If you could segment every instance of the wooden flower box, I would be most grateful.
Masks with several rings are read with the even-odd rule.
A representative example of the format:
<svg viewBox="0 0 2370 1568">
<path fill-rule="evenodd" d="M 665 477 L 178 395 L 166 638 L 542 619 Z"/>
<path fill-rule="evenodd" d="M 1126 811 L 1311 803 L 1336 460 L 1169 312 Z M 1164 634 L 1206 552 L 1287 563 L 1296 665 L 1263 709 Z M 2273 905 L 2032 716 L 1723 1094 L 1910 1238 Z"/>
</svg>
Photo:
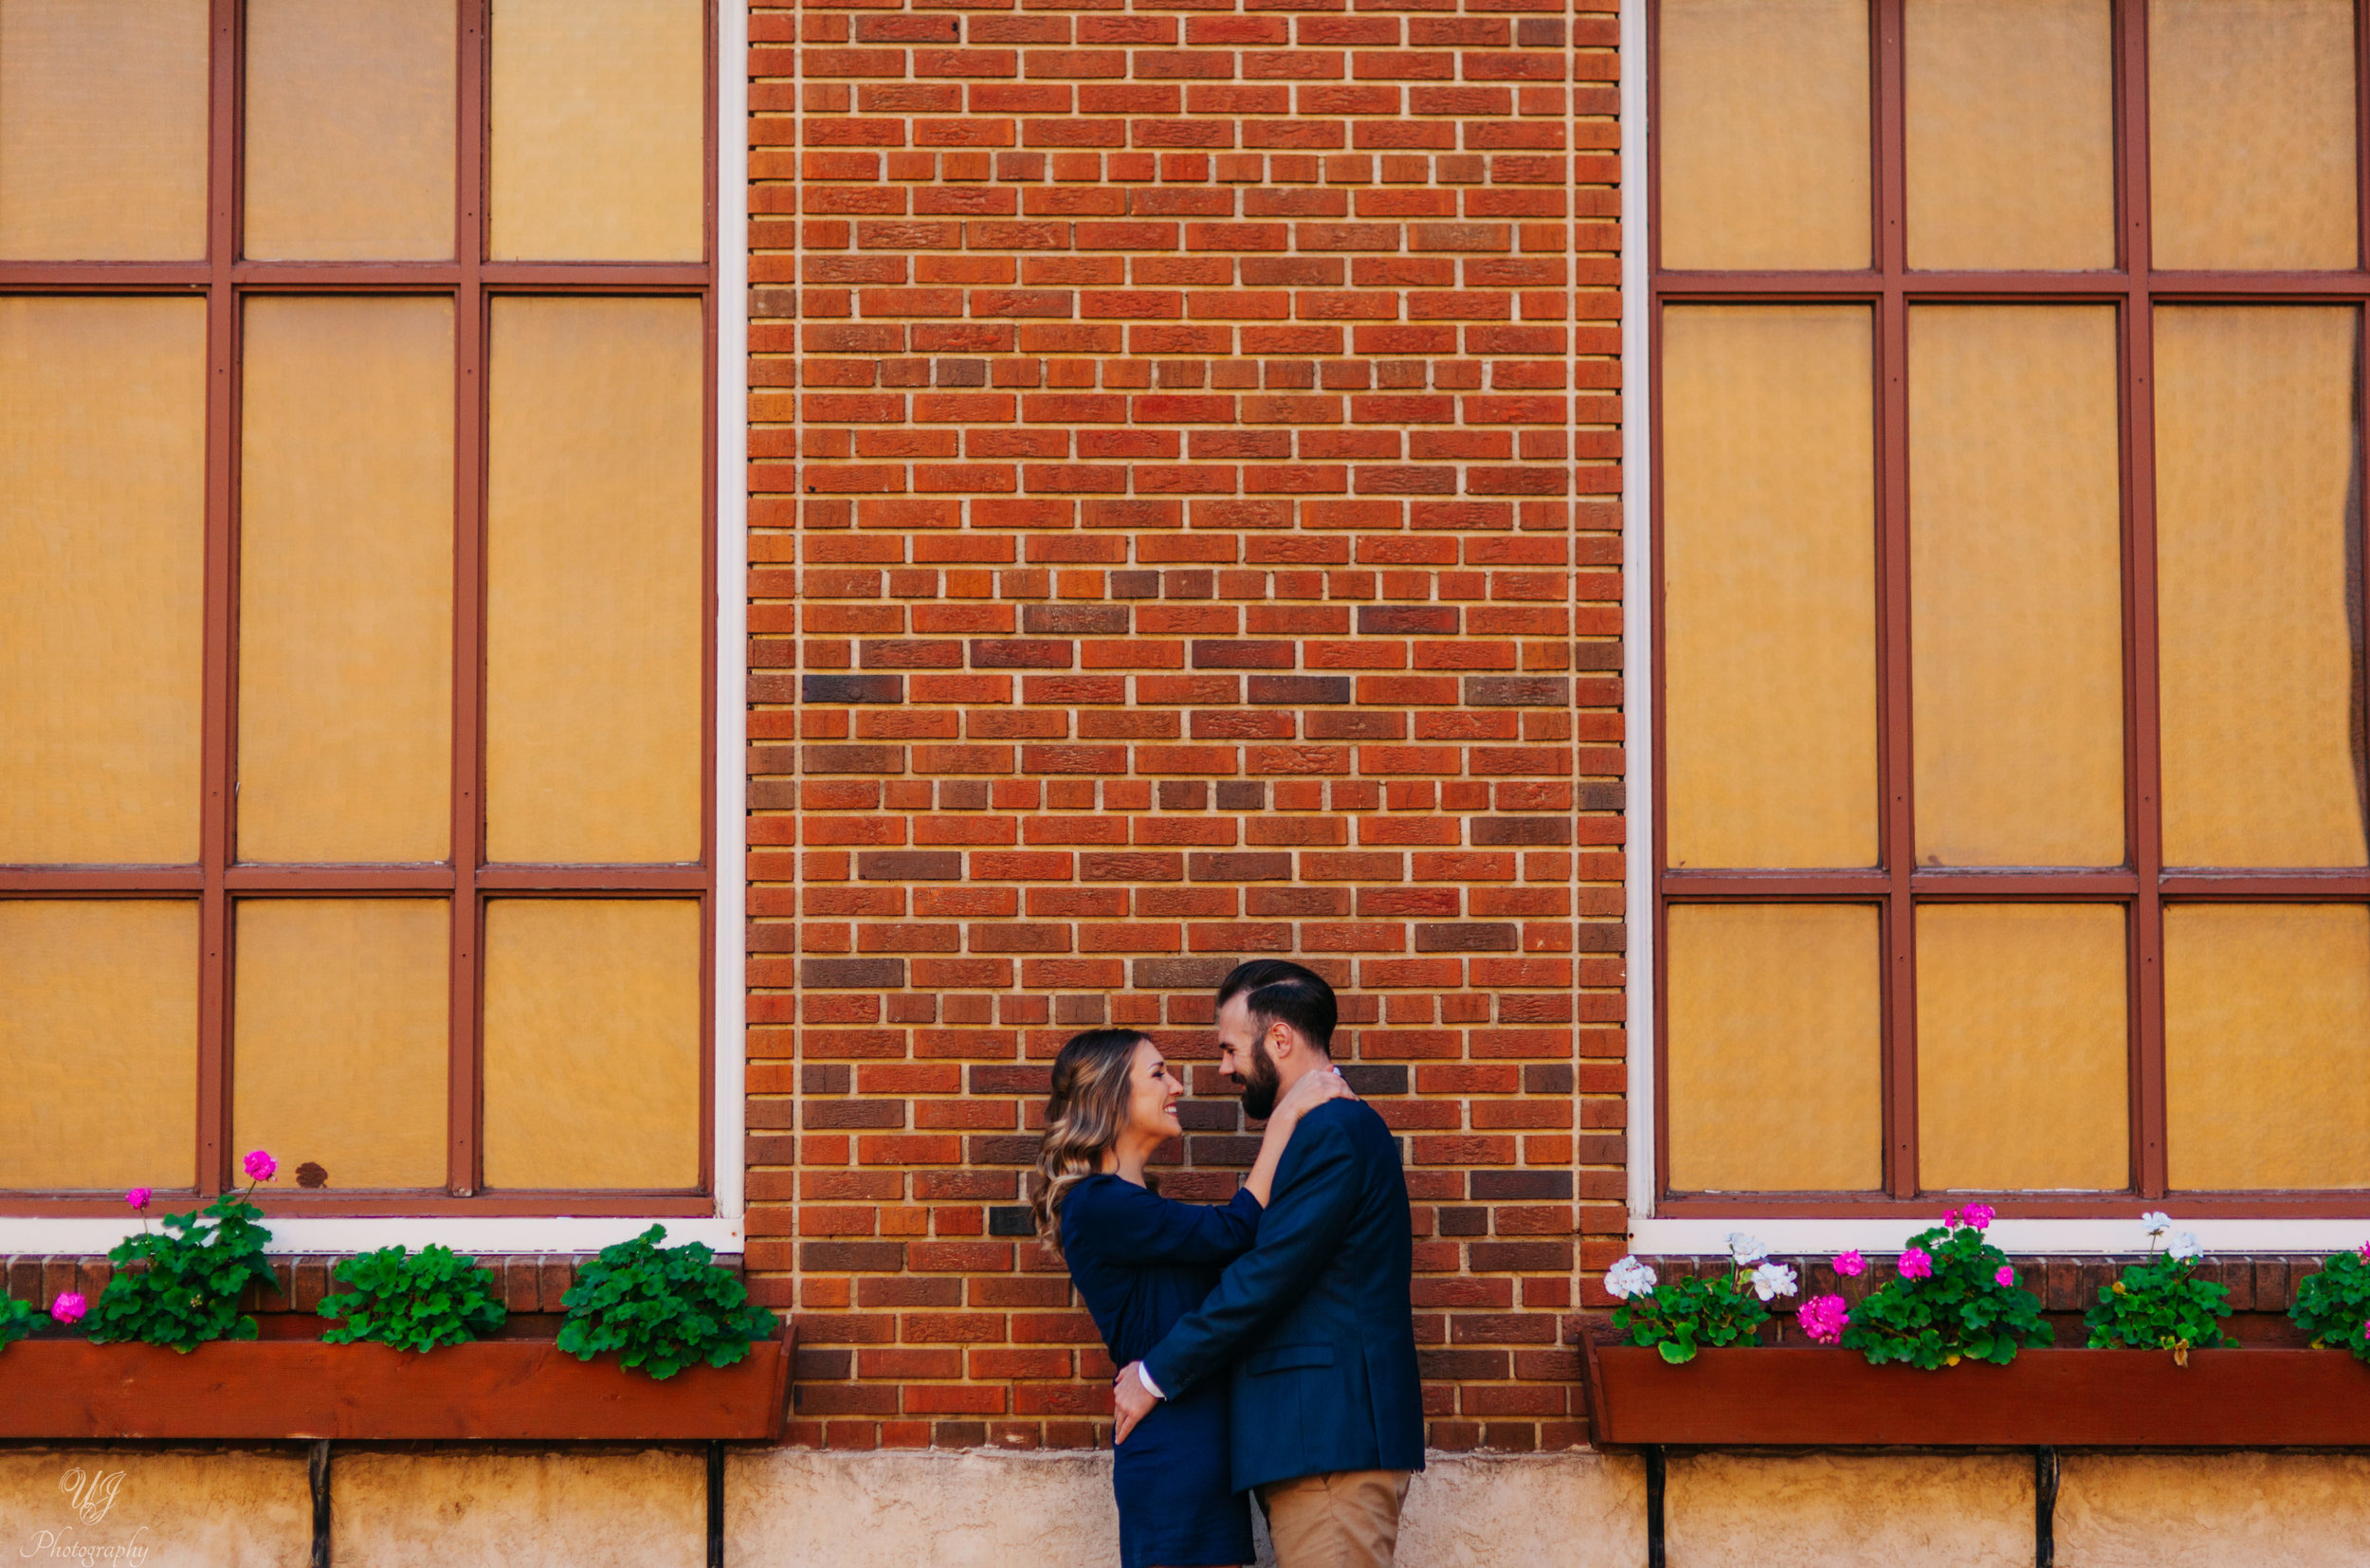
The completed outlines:
<svg viewBox="0 0 2370 1568">
<path fill-rule="evenodd" d="M 521 1441 L 776 1440 L 785 1422 L 793 1332 L 786 1323 L 779 1338 L 754 1343 L 747 1358 L 726 1369 L 694 1365 L 663 1381 L 620 1365 L 613 1355 L 581 1362 L 548 1340 L 485 1340 L 416 1354 L 373 1344 L 337 1345 L 296 1340 L 209 1343 L 187 1355 L 149 1345 L 99 1345 L 78 1340 L 27 1340 L 0 1352 L 0 1438 L 70 1440 L 155 1439 L 514 1440 Z"/>
<path fill-rule="evenodd" d="M 1654 1349 L 1586 1341 L 1588 1398 L 1595 1441 L 1601 1445 L 1858 1447 L 1862 1446 L 2190 1448 L 2370 1445 L 2370 1368 L 2341 1350 L 2246 1349 L 2193 1351 L 2182 1367 L 2167 1352 L 2072 1349 L 2024 1350 L 2006 1367 L 1969 1362 L 1933 1372 L 1895 1365 L 1873 1367 L 1856 1351 L 1815 1348 L 1707 1349 L 1684 1365 L 1666 1364 Z"/>
</svg>

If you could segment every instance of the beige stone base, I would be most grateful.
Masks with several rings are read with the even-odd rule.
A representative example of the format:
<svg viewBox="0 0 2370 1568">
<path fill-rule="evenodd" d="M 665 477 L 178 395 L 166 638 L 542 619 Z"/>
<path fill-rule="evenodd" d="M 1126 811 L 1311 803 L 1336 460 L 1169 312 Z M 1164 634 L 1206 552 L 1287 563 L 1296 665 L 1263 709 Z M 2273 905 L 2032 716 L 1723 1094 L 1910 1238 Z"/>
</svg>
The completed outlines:
<svg viewBox="0 0 2370 1568">
<path fill-rule="evenodd" d="M 2025 1455 L 1820 1455 L 1675 1454 L 1667 1465 L 1666 1538 L 1670 1568 L 1891 1568 L 1909 1563 L 1953 1568 L 2030 1568 L 2034 1557 L 2033 1465 Z"/>
<path fill-rule="evenodd" d="M 305 1459 L 283 1452 L 0 1449 L 0 1562 L 44 1568 L 284 1568 L 306 1561 L 311 1542 L 311 1504 Z"/>
<path fill-rule="evenodd" d="M 2064 1461 L 2055 1522 L 2058 1564 L 2069 1568 L 2358 1568 L 2370 1561 L 2370 1458 L 2360 1454 L 2229 1453 L 2148 1455 L 2068 1455 Z"/>
<path fill-rule="evenodd" d="M 423 1454 L 363 1452 L 337 1455 L 333 1465 L 333 1559 L 337 1568 L 452 1568 L 480 1564 L 515 1568 L 702 1568 L 706 1560 L 705 1460 L 702 1452 L 655 1450 L 634 1453 L 521 1453 L 449 1450 Z"/>
<path fill-rule="evenodd" d="M 735 1450 L 727 1462 L 727 1561 L 735 1568 L 1109 1568 L 1119 1557 L 1106 1455 L 972 1451 L 822 1452 Z M 333 1471 L 337 1568 L 696 1568 L 704 1562 L 704 1466 L 698 1451 L 530 1452 L 454 1449 L 421 1454 L 340 1450 Z M 1675 1454 L 1668 1463 L 1668 1541 L 1670 1568 L 2021 1567 L 2033 1560 L 2033 1470 L 2027 1454 Z M 291 1568 L 307 1560 L 311 1512 L 302 1451 L 0 1449 L 0 1562 L 104 1568 Z M 2055 1531 L 2060 1568 L 2354 1568 L 2370 1563 L 2370 1455 L 2288 1453 L 2065 1456 Z M 1645 1556 L 1643 1466 L 1634 1457 L 1572 1453 L 1547 1456 L 1437 1455 L 1411 1490 L 1398 1561 L 1406 1568 L 1641 1568 Z"/>
<path fill-rule="evenodd" d="M 727 1468 L 727 1563 L 766 1568 L 1103 1568 L 1120 1559 L 1107 1455 L 1044 1455 L 989 1451 L 852 1453 L 785 1449 L 734 1456 Z M 1636 1568 L 1645 1556 L 1643 1467 L 1633 1459 L 1576 1453 L 1551 1456 L 1435 1456 L 1410 1490 L 1398 1559 L 1403 1568 L 1486 1568 L 1556 1564 L 1559 1568 Z"/>
</svg>

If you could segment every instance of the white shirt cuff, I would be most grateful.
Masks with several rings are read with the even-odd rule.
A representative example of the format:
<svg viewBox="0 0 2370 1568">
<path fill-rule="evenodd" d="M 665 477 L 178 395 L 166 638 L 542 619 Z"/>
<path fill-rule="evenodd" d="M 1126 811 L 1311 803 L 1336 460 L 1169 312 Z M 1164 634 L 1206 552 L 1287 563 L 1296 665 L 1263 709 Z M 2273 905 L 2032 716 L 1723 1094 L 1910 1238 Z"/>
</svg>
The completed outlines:
<svg viewBox="0 0 2370 1568">
<path fill-rule="evenodd" d="M 1154 1380 L 1147 1366 L 1139 1361 L 1136 1368 L 1139 1379 L 1145 1388 L 1157 1399 L 1165 1399 L 1166 1395 Z"/>
</svg>

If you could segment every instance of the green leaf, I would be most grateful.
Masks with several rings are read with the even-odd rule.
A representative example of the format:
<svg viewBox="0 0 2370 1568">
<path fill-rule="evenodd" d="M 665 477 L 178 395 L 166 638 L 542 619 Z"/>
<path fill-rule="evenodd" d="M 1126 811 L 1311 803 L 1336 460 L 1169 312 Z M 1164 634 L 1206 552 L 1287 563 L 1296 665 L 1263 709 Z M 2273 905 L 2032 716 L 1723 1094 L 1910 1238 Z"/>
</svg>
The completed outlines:
<svg viewBox="0 0 2370 1568">
<path fill-rule="evenodd" d="M 33 1304 L 12 1298 L 0 1297 L 0 1349 L 32 1334 L 43 1315 Z"/>
</svg>

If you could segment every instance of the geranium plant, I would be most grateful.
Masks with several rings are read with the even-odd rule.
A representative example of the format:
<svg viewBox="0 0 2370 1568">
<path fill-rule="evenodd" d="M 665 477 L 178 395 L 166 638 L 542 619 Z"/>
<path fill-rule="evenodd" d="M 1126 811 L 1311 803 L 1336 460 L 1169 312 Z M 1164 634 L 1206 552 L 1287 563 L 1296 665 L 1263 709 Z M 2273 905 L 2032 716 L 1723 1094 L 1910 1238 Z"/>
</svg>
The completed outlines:
<svg viewBox="0 0 2370 1568">
<path fill-rule="evenodd" d="M 2314 1348 L 2343 1348 L 2361 1360 L 2370 1361 L 2370 1242 L 2357 1251 L 2342 1252 L 2324 1261 L 2320 1269 L 2297 1285 L 2290 1319 L 2306 1332 Z"/>
<path fill-rule="evenodd" d="M 1988 1205 L 1976 1204 L 1949 1212 L 1941 1227 L 1918 1233 L 1898 1259 L 1896 1276 L 1852 1309 L 1839 1338 L 1844 1346 L 1862 1351 L 1871 1364 L 1904 1362 L 1932 1370 L 1971 1358 L 2006 1365 L 2022 1346 L 2047 1346 L 2053 1339 L 2036 1296 L 2016 1285 L 2013 1265 L 1983 1234 L 1996 1213 Z"/>
<path fill-rule="evenodd" d="M 465 1343 L 499 1330 L 506 1321 L 507 1309 L 492 1291 L 493 1272 L 438 1244 L 413 1253 L 397 1245 L 346 1260 L 337 1266 L 335 1278 L 351 1290 L 324 1298 L 319 1308 L 320 1317 L 341 1321 L 321 1335 L 326 1343 L 380 1342 L 401 1350 L 425 1352 L 440 1346 Z"/>
<path fill-rule="evenodd" d="M 617 1350 L 625 1366 L 641 1368 L 661 1380 L 700 1360 L 720 1369 L 745 1358 L 753 1340 L 771 1338 L 780 1330 L 772 1311 L 749 1302 L 741 1280 L 712 1265 L 712 1250 L 699 1242 L 663 1249 L 665 1227 L 654 1225 L 636 1239 L 602 1249 L 595 1261 L 583 1267 L 561 1301 L 568 1313 L 557 1336 L 557 1348 L 587 1361 L 604 1351 Z"/>
<path fill-rule="evenodd" d="M 2171 1233 L 2170 1218 L 2160 1212 L 2142 1215 L 2142 1224 L 2153 1256 L 2124 1269 L 2119 1281 L 2100 1289 L 2098 1302 L 2085 1316 L 2090 1348 L 2171 1349 L 2176 1363 L 2185 1367 L 2190 1349 L 2228 1344 L 2217 1321 L 2230 1315 L 2226 1286 L 2193 1278 L 2202 1251 L 2193 1232 Z"/>
<path fill-rule="evenodd" d="M 141 1217 L 142 1232 L 109 1250 L 114 1274 L 88 1319 L 90 1339 L 100 1342 L 147 1342 L 188 1353 L 201 1343 L 227 1339 L 244 1340 L 257 1338 L 256 1321 L 237 1311 L 240 1299 L 249 1285 L 279 1290 L 263 1250 L 268 1238 L 261 1211 L 249 1201 L 257 1184 L 273 1179 L 278 1166 L 269 1154 L 257 1149 L 243 1162 L 251 1181 L 244 1194 L 226 1194 L 198 1212 L 166 1215 L 158 1231 L 147 1228 L 148 1190 L 136 1188 L 125 1199 Z"/>
<path fill-rule="evenodd" d="M 30 1335 L 38 1324 L 41 1314 L 31 1304 L 13 1298 L 0 1297 L 0 1349 Z"/>
<path fill-rule="evenodd" d="M 1607 1273 L 1606 1288 L 1622 1303 L 1613 1315 L 1614 1327 L 1636 1345 L 1655 1348 L 1666 1362 L 1682 1363 L 1692 1358 L 1700 1348 L 1724 1346 L 1752 1340 L 1771 1318 L 1765 1303 L 1797 1289 L 1795 1269 L 1771 1261 L 1758 1241 L 1740 1232 L 1729 1236 L 1730 1267 L 1720 1275 L 1658 1284 L 1654 1269 L 1633 1257 L 1621 1258 Z"/>
<path fill-rule="evenodd" d="M 1829 1293 L 1807 1298 L 1796 1313 L 1797 1324 L 1807 1337 L 1819 1344 L 1837 1345 L 1852 1319 L 1847 1302 L 1841 1295 Z M 1860 1250 L 1850 1249 L 1836 1255 L 1832 1267 L 1839 1277 L 1857 1278 L 1867 1273 L 1867 1263 Z"/>
</svg>

